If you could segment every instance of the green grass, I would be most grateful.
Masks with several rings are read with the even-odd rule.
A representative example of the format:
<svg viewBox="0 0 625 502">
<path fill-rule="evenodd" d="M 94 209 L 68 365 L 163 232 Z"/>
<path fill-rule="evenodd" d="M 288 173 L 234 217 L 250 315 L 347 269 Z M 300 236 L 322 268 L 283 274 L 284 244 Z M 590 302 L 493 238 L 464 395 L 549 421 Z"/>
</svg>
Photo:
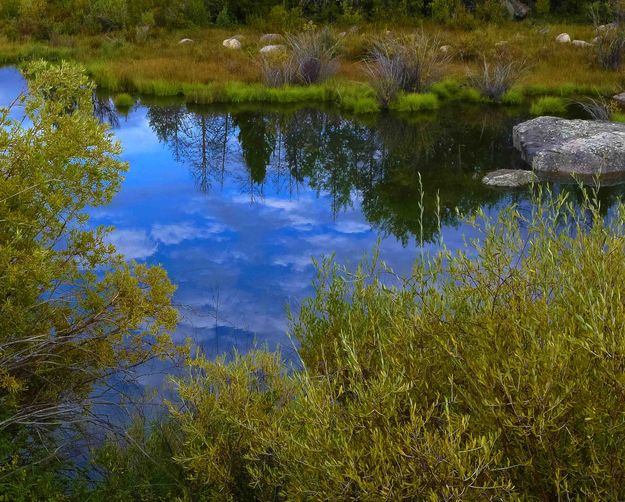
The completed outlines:
<svg viewBox="0 0 625 502">
<path fill-rule="evenodd" d="M 565 100 L 559 97 L 551 96 L 545 96 L 539 98 L 533 102 L 530 108 L 530 113 L 535 116 L 548 115 L 562 115 L 566 113 L 567 109 L 567 105 Z"/>
<path fill-rule="evenodd" d="M 116 109 L 128 109 L 132 107 L 135 103 L 135 99 L 130 95 L 126 93 L 117 94 L 113 99 Z"/>
<path fill-rule="evenodd" d="M 509 105 L 514 106 L 523 104 L 524 98 L 523 92 L 519 89 L 510 89 L 502 96 L 500 102 L 505 105 Z"/>
<path fill-rule="evenodd" d="M 625 113 L 616 112 L 618 113 L 612 113 L 611 119 L 612 121 L 617 122 L 625 123 Z"/>
<path fill-rule="evenodd" d="M 437 109 L 439 106 L 439 100 L 436 94 L 430 93 L 421 94 L 412 93 L 408 94 L 400 94 L 392 104 L 391 102 L 390 109 L 401 112 L 408 112 L 429 111 Z"/>
</svg>

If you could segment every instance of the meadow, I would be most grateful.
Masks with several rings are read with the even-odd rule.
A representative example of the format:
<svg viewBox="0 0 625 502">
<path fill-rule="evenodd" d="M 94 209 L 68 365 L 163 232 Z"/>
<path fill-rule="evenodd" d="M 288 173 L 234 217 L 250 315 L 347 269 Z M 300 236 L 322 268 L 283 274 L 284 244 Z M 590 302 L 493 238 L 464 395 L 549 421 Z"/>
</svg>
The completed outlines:
<svg viewBox="0 0 625 502">
<path fill-rule="evenodd" d="M 597 35 L 592 24 L 548 24 L 529 21 L 486 24 L 470 29 L 425 22 L 417 26 L 394 27 L 391 33 L 384 24 L 330 28 L 337 42 L 335 71 L 327 79 L 308 85 L 267 85 L 263 73 L 263 58 L 260 54 L 262 31 L 251 27 L 209 28 L 172 31 L 157 30 L 147 36 L 124 32 L 94 35 L 56 35 L 46 42 L 0 38 L 0 64 L 14 65 L 35 59 L 57 60 L 66 59 L 81 63 L 100 89 L 113 93 L 128 93 L 153 96 L 182 96 L 187 102 L 199 104 L 257 102 L 289 103 L 296 102 L 333 102 L 343 109 L 361 113 L 378 111 L 380 107 L 375 98 L 375 85 L 366 62 L 377 42 L 392 38 L 401 40 L 413 33 L 423 34 L 438 47 L 444 47 L 445 59 L 439 66 L 439 80 L 444 83 L 426 90 L 435 95 L 425 97 L 403 96 L 397 99 L 393 107 L 400 110 L 411 111 L 436 108 L 439 100 L 460 99 L 466 101 L 483 101 L 485 96 L 475 92 L 474 79 L 482 73 L 485 62 L 502 59 L 518 62 L 521 67 L 506 97 L 500 101 L 508 105 L 542 96 L 609 96 L 622 90 L 624 79 L 622 73 L 600 66 L 595 47 L 580 47 L 556 42 L 556 35 L 566 32 L 574 39 L 590 41 Z M 239 51 L 222 47 L 222 41 L 236 35 L 243 45 Z M 193 41 L 185 44 L 178 43 L 185 37 Z"/>
</svg>

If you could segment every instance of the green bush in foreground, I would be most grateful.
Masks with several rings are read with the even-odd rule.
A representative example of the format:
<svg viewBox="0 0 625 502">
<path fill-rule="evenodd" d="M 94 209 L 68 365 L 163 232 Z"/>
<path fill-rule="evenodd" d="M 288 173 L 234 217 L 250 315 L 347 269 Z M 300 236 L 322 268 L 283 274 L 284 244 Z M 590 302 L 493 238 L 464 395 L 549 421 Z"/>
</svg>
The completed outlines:
<svg viewBox="0 0 625 502">
<path fill-rule="evenodd" d="M 456 255 L 446 251 L 417 259 L 412 277 L 398 278 L 374 261 L 351 274 L 327 260 L 319 267 L 315 296 L 304 304 L 291 332 L 299 340 L 303 369 L 287 373 L 278 355 L 259 351 L 229 361 L 197 359 L 189 362 L 193 376 L 179 382 L 182 406 L 172 406 L 173 422 L 182 435 L 173 454 L 196 498 L 227 500 L 389 500 L 412 499 L 480 500 L 493 498 L 621 500 L 625 495 L 625 415 L 625 302 L 625 208 L 619 205 L 606 223 L 597 202 L 587 198 L 575 205 L 565 196 L 538 195 L 532 210 L 509 207 L 494 220 L 479 214 L 470 221 L 479 236 Z"/>
</svg>

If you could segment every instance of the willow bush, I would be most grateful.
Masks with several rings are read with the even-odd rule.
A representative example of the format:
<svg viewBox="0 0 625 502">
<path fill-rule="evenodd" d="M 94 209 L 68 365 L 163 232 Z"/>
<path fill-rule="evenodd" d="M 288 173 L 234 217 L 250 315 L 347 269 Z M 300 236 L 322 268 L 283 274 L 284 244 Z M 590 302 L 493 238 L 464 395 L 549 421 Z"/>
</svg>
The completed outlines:
<svg viewBox="0 0 625 502">
<path fill-rule="evenodd" d="M 218 500 L 257 500 L 542 499 L 620 499 L 624 497 L 625 385 L 625 209 L 621 204 L 603 212 L 596 196 L 585 192 L 581 202 L 573 202 L 568 194 L 552 195 L 536 189 L 534 205 L 508 208 L 495 218 L 479 213 L 468 220 L 476 236 L 461 251 L 419 256 L 410 277 L 398 277 L 375 257 L 352 273 L 327 259 L 319 265 L 315 294 L 293 319 L 292 334 L 300 343 L 301 362 L 288 370 L 278 354 L 257 351 L 229 360 L 190 359 L 191 376 L 178 382 L 182 404 L 172 406 L 172 420 L 181 437 L 172 457 L 183 468 L 186 486 L 193 486 L 193 495 Z"/>
</svg>

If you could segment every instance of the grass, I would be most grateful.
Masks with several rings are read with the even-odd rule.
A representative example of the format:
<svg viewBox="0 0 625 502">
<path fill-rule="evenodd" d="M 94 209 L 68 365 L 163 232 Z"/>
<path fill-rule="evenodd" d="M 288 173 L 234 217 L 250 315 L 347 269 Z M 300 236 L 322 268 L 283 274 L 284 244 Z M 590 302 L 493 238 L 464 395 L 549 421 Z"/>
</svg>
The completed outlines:
<svg viewBox="0 0 625 502">
<path fill-rule="evenodd" d="M 99 36 L 58 37 L 53 44 L 28 41 L 15 42 L 0 37 L 0 64 L 15 64 L 34 59 L 60 60 L 71 59 L 84 64 L 99 87 L 114 93 L 135 93 L 157 96 L 183 96 L 187 101 L 196 103 L 269 101 L 274 102 L 316 101 L 335 102 L 344 108 L 359 113 L 367 113 L 378 109 L 367 94 L 360 96 L 358 91 L 368 79 L 366 68 L 362 61 L 370 52 L 374 41 L 382 36 L 385 26 L 366 25 L 343 38 L 337 75 L 328 85 L 270 90 L 262 88 L 259 31 L 246 27 L 166 32 L 142 42 L 134 42 L 130 36 L 117 33 Z M 529 67 L 512 89 L 500 98 L 503 105 L 517 105 L 525 99 L 540 96 L 608 96 L 622 90 L 623 78 L 621 73 L 605 69 L 597 64 L 593 51 L 555 43 L 554 38 L 559 32 L 569 32 L 573 38 L 589 40 L 594 36 L 592 25 L 556 24 L 544 26 L 546 34 L 530 23 L 504 23 L 498 26 L 484 25 L 475 30 L 460 30 L 425 22 L 423 32 L 452 47 L 444 81 L 433 84 L 428 91 L 437 96 L 440 101 L 454 100 L 479 103 L 487 100 L 468 84 L 468 75 L 479 73 L 484 57 L 494 57 L 501 46 L 495 45 L 506 40 L 505 48 L 511 57 L 528 62 Z M 243 50 L 230 50 L 222 47 L 221 42 L 235 32 L 242 34 Z M 414 32 L 414 27 L 394 27 L 394 32 L 398 37 Z M 192 38 L 193 44 L 178 45 L 181 38 Z M 406 102 L 403 106 L 420 108 L 414 100 L 410 105 Z"/>
<path fill-rule="evenodd" d="M 436 94 L 430 93 L 419 94 L 415 93 L 410 93 L 408 94 L 400 94 L 395 101 L 390 104 L 390 109 L 401 112 L 408 112 L 429 111 L 437 109 L 439 106 L 439 101 Z"/>
<path fill-rule="evenodd" d="M 566 101 L 562 98 L 553 96 L 545 96 L 539 98 L 533 102 L 530 108 L 530 113 L 535 116 L 548 115 L 562 115 L 566 113 L 567 109 Z"/>
<path fill-rule="evenodd" d="M 122 93 L 115 96 L 113 99 L 114 104 L 117 109 L 128 109 L 132 107 L 135 103 L 135 99 L 130 95 L 126 93 Z"/>
</svg>

